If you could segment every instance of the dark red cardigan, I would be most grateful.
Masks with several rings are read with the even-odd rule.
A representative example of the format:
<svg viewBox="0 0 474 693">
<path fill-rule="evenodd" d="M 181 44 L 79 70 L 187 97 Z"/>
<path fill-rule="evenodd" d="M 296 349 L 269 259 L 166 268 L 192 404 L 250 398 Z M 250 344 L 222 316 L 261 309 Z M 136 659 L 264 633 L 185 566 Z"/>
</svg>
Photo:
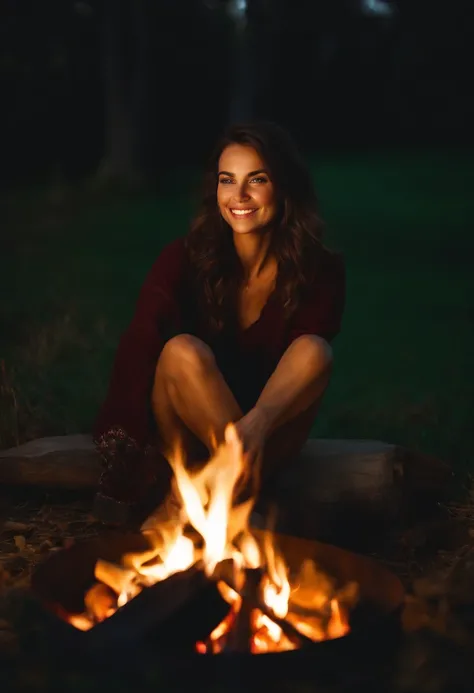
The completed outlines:
<svg viewBox="0 0 474 693">
<path fill-rule="evenodd" d="M 150 408 L 150 396 L 156 364 L 161 350 L 170 334 L 184 332 L 190 333 L 205 340 L 213 350 L 220 368 L 243 410 L 248 411 L 256 401 L 262 388 L 284 352 L 293 340 L 303 334 L 319 335 L 330 342 L 340 330 L 345 298 L 345 271 L 341 255 L 326 253 L 317 280 L 289 322 L 284 319 L 282 306 L 275 293 L 271 296 L 257 321 L 245 330 L 239 329 L 210 341 L 205 338 L 198 319 L 190 322 L 189 317 L 194 310 L 194 295 L 187 282 L 189 275 L 183 237 L 165 247 L 153 265 L 141 289 L 132 321 L 120 340 L 113 367 L 108 391 L 94 428 L 94 435 L 96 439 L 114 427 L 120 427 L 141 446 L 151 442 L 155 431 Z"/>
</svg>

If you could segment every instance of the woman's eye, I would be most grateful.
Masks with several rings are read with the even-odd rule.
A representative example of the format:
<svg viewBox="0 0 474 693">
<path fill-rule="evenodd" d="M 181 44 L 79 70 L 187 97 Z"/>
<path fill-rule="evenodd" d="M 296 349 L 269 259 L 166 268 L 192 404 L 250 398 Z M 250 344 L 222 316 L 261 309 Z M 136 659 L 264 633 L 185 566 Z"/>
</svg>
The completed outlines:
<svg viewBox="0 0 474 693">
<path fill-rule="evenodd" d="M 250 183 L 255 183 L 260 184 L 269 182 L 268 181 L 268 179 L 264 177 L 259 176 L 250 180 Z M 219 181 L 220 184 L 228 185 L 233 183 L 233 179 L 229 178 L 220 178 Z"/>
</svg>

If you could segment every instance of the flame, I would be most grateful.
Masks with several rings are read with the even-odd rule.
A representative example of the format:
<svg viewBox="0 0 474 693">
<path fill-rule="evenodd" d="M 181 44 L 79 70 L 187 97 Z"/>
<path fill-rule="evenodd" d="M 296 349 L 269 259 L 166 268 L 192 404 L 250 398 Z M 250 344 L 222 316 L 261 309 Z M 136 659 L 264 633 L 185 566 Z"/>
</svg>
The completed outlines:
<svg viewBox="0 0 474 693">
<path fill-rule="evenodd" d="M 145 588 L 199 563 L 207 576 L 215 581 L 220 595 L 230 608 L 226 616 L 209 635 L 205 642 L 196 642 L 196 652 L 218 654 L 235 641 L 236 633 L 242 632 L 247 641 L 242 644 L 254 653 L 275 652 L 294 649 L 301 646 L 301 638 L 317 641 L 344 636 L 349 630 L 348 611 L 357 597 L 357 588 L 351 584 L 338 592 L 329 579 L 310 561 L 304 561 L 298 575 L 292 577 L 284 558 L 276 547 L 274 534 L 268 530 L 260 543 L 249 528 L 249 518 L 254 502 L 253 497 L 235 506 L 233 500 L 240 480 L 249 476 L 242 444 L 233 425 L 226 427 L 224 442 L 218 446 L 214 436 L 214 454 L 208 463 L 198 471 L 189 471 L 186 467 L 182 448 L 178 444 L 168 458 L 173 471 L 173 498 L 155 511 L 142 526 L 142 533 L 149 541 L 149 550 L 123 555 L 120 566 L 101 560 L 96 563 L 95 574 L 97 582 L 85 596 L 86 613 L 70 615 L 69 622 L 78 629 L 87 630 L 114 613 Z"/>
<path fill-rule="evenodd" d="M 233 426 L 228 426 L 225 433 L 225 445 L 218 448 L 211 463 L 193 478 L 186 471 L 181 453 L 176 454 L 171 464 L 174 472 L 177 485 L 189 522 L 204 540 L 203 562 L 205 573 L 211 577 L 217 564 L 227 557 L 229 519 L 234 488 L 244 469 L 242 445 Z M 206 508 L 203 502 L 203 495 L 207 504 Z M 212 465 L 212 476 L 209 469 Z"/>
<path fill-rule="evenodd" d="M 70 624 L 74 626 L 77 629 L 83 631 L 87 631 L 91 629 L 94 625 L 93 619 L 92 621 L 87 614 L 71 614 L 68 618 Z"/>
<path fill-rule="evenodd" d="M 278 652 L 296 649 L 297 645 L 285 636 L 281 628 L 273 621 L 260 611 L 256 610 L 254 617 L 254 635 L 251 649 L 253 653 Z"/>
<path fill-rule="evenodd" d="M 268 531 L 264 534 L 264 548 L 268 573 L 263 580 L 263 598 L 265 603 L 273 612 L 278 617 L 283 618 L 287 615 L 290 595 L 290 584 L 287 576 L 288 570 L 282 557 L 276 553 L 275 546 Z"/>
<path fill-rule="evenodd" d="M 256 569 L 262 565 L 262 557 L 260 549 L 254 536 L 247 532 L 243 537 L 240 546 L 240 550 L 243 561 L 250 569 Z"/>
</svg>

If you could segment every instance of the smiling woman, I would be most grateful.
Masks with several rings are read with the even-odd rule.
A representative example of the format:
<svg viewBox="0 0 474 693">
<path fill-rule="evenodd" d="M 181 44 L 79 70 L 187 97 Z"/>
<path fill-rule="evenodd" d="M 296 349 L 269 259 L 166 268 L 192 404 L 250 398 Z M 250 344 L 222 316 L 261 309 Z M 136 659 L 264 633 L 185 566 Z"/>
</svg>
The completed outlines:
<svg viewBox="0 0 474 693">
<path fill-rule="evenodd" d="M 252 323 L 261 312 L 270 292 L 273 288 L 277 273 L 276 259 L 267 255 L 271 236 L 271 224 L 276 219 L 277 207 L 274 186 L 262 158 L 256 150 L 249 145 L 232 144 L 225 148 L 220 157 L 217 192 L 217 202 L 222 217 L 229 225 L 233 232 L 235 248 L 243 264 L 244 276 L 244 290 L 248 291 L 252 286 L 257 289 L 254 301 L 245 300 L 240 306 L 241 323 L 245 326 Z M 265 252 L 267 256 L 264 260 L 255 262 L 257 242 L 261 253 Z M 250 312 L 250 318 L 245 319 L 245 305 L 255 310 Z M 251 244 L 251 233 L 256 242 Z M 246 239 L 241 239 L 240 235 L 246 235 Z M 223 169 L 233 169 L 234 173 Z"/>
<path fill-rule="evenodd" d="M 223 152 L 220 158 L 219 165 L 217 200 L 221 214 L 236 234 L 245 233 L 255 233 L 263 230 L 269 226 L 276 215 L 276 199 L 273 184 L 264 163 L 256 150 L 249 146 L 235 144 L 227 147 Z"/>
<path fill-rule="evenodd" d="M 96 423 L 95 438 L 105 464 L 96 509 L 102 516 L 140 504 L 155 483 L 155 504 L 166 490 L 169 477 L 167 462 L 179 442 L 190 462 L 200 461 L 212 454 L 216 444 L 224 443 L 226 424 L 234 421 L 251 469 L 262 469 L 264 484 L 279 466 L 290 463 L 306 440 L 330 376 L 332 364 L 331 340 L 339 332 L 344 304 L 344 268 L 341 258 L 322 246 L 322 229 L 310 175 L 288 134 L 272 123 L 233 126 L 218 144 L 205 174 L 202 201 L 187 237 L 168 245 L 157 259 L 143 285 L 132 322 L 120 341 L 107 396 Z"/>
</svg>

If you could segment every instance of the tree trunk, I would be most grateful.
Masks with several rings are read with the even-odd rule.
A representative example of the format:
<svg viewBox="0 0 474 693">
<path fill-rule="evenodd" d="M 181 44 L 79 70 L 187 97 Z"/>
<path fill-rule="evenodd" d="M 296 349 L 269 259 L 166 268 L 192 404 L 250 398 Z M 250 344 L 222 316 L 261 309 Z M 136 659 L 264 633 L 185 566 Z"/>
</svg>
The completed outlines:
<svg viewBox="0 0 474 693">
<path fill-rule="evenodd" d="M 143 177 L 151 164 L 148 160 L 149 126 L 150 128 L 149 112 L 150 64 L 150 0 L 132 0 L 132 23 L 134 54 L 134 61 L 131 79 L 131 111 L 132 131 L 134 147 L 134 164 Z"/>
<path fill-rule="evenodd" d="M 251 34 L 252 28 L 249 22 L 247 2 L 241 2 L 237 0 L 231 0 L 228 11 L 234 20 L 234 41 L 232 55 L 234 69 L 233 80 L 233 88 L 231 92 L 231 101 L 229 111 L 229 119 L 231 123 L 251 120 L 254 115 L 254 103 L 255 85 L 253 43 Z"/>
<path fill-rule="evenodd" d="M 131 7 L 130 0 L 105 0 L 103 22 L 103 64 L 105 111 L 105 154 L 99 172 L 99 178 L 108 182 L 135 184 L 142 179 L 137 156 L 137 140 L 133 108 L 136 95 L 133 88 L 136 65 L 136 55 L 139 43 L 135 32 L 136 22 L 131 31 L 131 18 L 142 9 L 142 0 L 137 0 Z"/>
</svg>

